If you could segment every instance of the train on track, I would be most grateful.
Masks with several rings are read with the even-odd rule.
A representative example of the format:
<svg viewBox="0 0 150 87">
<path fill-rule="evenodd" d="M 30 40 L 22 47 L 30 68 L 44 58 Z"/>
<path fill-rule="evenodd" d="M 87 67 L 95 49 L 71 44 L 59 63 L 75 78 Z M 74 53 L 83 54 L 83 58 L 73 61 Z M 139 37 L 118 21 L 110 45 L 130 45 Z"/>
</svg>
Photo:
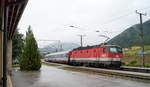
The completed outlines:
<svg viewBox="0 0 150 87">
<path fill-rule="evenodd" d="M 121 65 L 121 58 L 123 58 L 122 48 L 116 45 L 95 45 L 95 46 L 79 47 L 69 51 L 58 52 L 47 54 L 45 57 L 45 61 L 50 62 L 64 63 L 72 65 L 86 65 L 98 67 L 120 67 Z"/>
</svg>

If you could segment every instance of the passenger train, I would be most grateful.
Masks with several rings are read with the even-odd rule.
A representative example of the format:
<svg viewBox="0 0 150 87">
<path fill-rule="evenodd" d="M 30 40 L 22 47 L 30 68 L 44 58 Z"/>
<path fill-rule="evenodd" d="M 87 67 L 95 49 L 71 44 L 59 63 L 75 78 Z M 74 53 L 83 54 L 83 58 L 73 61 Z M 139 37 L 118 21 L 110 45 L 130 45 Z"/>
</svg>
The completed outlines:
<svg viewBox="0 0 150 87">
<path fill-rule="evenodd" d="M 63 63 L 74 65 L 89 65 L 99 67 L 103 66 L 105 67 L 109 66 L 110 67 L 120 67 L 121 65 L 121 58 L 123 58 L 122 48 L 116 45 L 96 45 L 94 46 L 81 47 L 68 51 L 58 52 L 49 54 L 45 56 L 45 60 L 50 62 L 54 62 Z"/>
</svg>

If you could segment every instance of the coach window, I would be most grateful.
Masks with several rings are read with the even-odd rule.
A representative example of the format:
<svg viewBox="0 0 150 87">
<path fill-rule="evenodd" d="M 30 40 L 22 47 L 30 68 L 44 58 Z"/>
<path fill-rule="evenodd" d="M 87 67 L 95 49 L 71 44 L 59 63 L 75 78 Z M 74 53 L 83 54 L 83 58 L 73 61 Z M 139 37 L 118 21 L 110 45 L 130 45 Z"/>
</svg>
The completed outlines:
<svg viewBox="0 0 150 87">
<path fill-rule="evenodd" d="M 68 57 L 70 55 L 67 53 L 66 52 L 65 57 Z"/>
</svg>

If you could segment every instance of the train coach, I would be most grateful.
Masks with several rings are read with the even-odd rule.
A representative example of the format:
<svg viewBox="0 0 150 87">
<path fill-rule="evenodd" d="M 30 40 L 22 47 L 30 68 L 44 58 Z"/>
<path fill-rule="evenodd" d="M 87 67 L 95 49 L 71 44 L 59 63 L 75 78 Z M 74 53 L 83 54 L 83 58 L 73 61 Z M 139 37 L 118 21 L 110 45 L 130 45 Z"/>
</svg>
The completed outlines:
<svg viewBox="0 0 150 87">
<path fill-rule="evenodd" d="M 63 52 L 58 52 L 47 54 L 45 57 L 45 61 L 50 62 L 64 63 L 68 63 L 68 55 L 69 51 L 61 51 Z"/>
<path fill-rule="evenodd" d="M 46 55 L 49 61 L 54 62 L 67 63 L 73 65 L 89 65 L 98 67 L 102 66 L 107 67 L 105 66 L 114 67 L 120 67 L 121 65 L 121 58 L 123 58 L 122 48 L 118 46 L 114 45 L 96 45 L 94 46 L 80 47 L 72 50 L 70 51 L 59 52 Z M 64 55 L 65 56 L 60 56 L 60 55 Z M 54 56 L 51 55 L 56 55 Z"/>
</svg>

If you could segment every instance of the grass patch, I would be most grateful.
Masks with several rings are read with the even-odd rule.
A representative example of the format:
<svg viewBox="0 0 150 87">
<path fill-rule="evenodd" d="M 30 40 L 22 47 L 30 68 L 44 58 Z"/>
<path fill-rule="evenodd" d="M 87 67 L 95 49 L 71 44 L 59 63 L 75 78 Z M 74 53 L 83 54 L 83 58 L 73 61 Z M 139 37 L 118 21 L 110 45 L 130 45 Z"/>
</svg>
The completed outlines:
<svg viewBox="0 0 150 87">
<path fill-rule="evenodd" d="M 137 53 L 141 51 L 141 49 L 128 49 L 130 50 L 126 50 L 122 53 L 124 54 L 124 59 L 123 57 L 121 61 L 123 62 L 125 66 L 130 66 L 137 67 L 141 66 L 141 56 L 143 55 L 140 55 Z M 144 59 L 145 67 L 150 67 L 150 46 L 144 46 L 145 51 L 149 53 L 145 55 L 144 54 Z"/>
<path fill-rule="evenodd" d="M 144 66 L 148 68 L 150 68 L 150 64 L 145 64 Z"/>
</svg>

